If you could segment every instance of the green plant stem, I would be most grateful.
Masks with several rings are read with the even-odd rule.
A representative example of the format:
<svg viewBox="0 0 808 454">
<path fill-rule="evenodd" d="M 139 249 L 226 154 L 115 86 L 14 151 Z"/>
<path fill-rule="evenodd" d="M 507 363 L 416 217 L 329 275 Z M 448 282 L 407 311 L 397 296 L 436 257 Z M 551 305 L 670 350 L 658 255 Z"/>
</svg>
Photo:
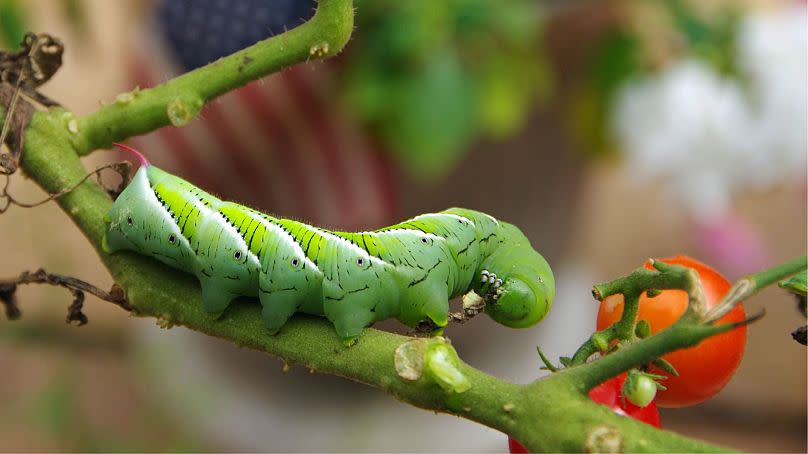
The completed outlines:
<svg viewBox="0 0 808 454">
<path fill-rule="evenodd" d="M 785 263 L 757 273 L 750 275 L 745 278 L 750 280 L 754 283 L 753 286 L 754 291 L 749 296 L 763 288 L 773 284 L 778 281 L 804 270 L 808 267 L 808 256 L 802 256 Z"/>
<path fill-rule="evenodd" d="M 640 293 L 632 292 L 625 292 L 624 295 L 623 315 L 620 320 L 616 325 L 616 338 L 625 341 L 632 341 L 635 337 L 635 327 L 639 311 L 639 303 Z"/>
<path fill-rule="evenodd" d="M 203 104 L 227 92 L 272 73 L 301 62 L 333 56 L 342 49 L 350 37 L 353 27 L 353 8 L 350 0 L 320 0 L 315 16 L 302 25 L 175 78 L 166 83 L 150 89 L 138 90 L 119 97 L 116 101 L 87 116 L 77 119 L 78 133 L 72 136 L 72 142 L 79 155 L 85 155 L 99 148 L 109 147 L 114 142 L 145 133 L 172 123 L 183 125 L 191 121 Z"/>
<path fill-rule="evenodd" d="M 621 348 L 592 362 L 565 369 L 564 372 L 576 377 L 572 380 L 581 385 L 582 389 L 586 391 L 620 373 L 648 362 L 650 358 L 655 358 L 671 351 L 694 346 L 704 339 L 732 328 L 728 325 L 722 326 L 707 326 L 694 324 L 686 320 L 681 319 L 667 329 L 640 342 L 634 342 L 626 344 Z"/>
<path fill-rule="evenodd" d="M 608 344 L 613 340 L 618 340 L 622 342 L 630 342 L 636 339 L 635 335 L 640 295 L 647 290 L 678 289 L 686 291 L 689 297 L 688 316 L 698 307 L 703 312 L 705 307 L 704 298 L 697 273 L 691 269 L 658 261 L 652 261 L 653 266 L 658 270 L 649 270 L 643 267 L 637 269 L 629 275 L 609 282 L 595 285 L 592 292 L 595 299 L 601 301 L 605 298 L 617 294 L 624 294 L 623 312 L 619 321 L 613 325 L 593 334 L 585 343 L 580 346 L 573 356 L 570 365 L 575 366 L 584 364 L 594 354 L 600 352 L 599 344 Z"/>
<path fill-rule="evenodd" d="M 761 289 L 805 269 L 808 265 L 808 256 L 803 256 L 755 274 L 744 277 L 735 283 L 725 297 L 712 309 L 704 315 L 704 321 L 708 323 L 718 320 L 722 317 L 738 304 L 756 293 Z"/>
</svg>

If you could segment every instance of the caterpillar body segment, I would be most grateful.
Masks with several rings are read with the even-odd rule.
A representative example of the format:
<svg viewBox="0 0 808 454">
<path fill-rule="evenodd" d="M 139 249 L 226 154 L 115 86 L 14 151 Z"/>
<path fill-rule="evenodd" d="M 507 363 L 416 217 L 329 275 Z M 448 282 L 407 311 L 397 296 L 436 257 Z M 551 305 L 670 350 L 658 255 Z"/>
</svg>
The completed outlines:
<svg viewBox="0 0 808 454">
<path fill-rule="evenodd" d="M 516 227 L 480 212 L 458 208 L 422 215 L 389 227 L 369 232 L 333 232 L 293 220 L 276 218 L 232 202 L 222 201 L 183 180 L 145 162 L 115 202 L 109 216 L 110 222 L 104 241 L 105 252 L 132 250 L 155 258 L 168 265 L 193 274 L 200 280 L 204 307 L 209 312 L 220 315 L 236 296 L 259 297 L 265 326 L 275 334 L 296 311 L 328 317 L 343 340 L 352 343 L 368 325 L 393 317 L 412 327 L 427 319 L 440 329 L 448 323 L 449 299 L 473 291 L 484 297 L 486 312 L 497 322 L 514 327 L 530 327 L 545 317 L 554 296 L 554 280 L 548 264 Z"/>
<path fill-rule="evenodd" d="M 104 251 L 109 253 L 124 249 L 131 250 L 150 256 L 170 266 L 196 274 L 198 262 L 188 239 L 183 235 L 176 220 L 157 197 L 147 173 L 142 166 L 124 191 L 119 195 L 109 215 L 110 223 L 102 244 Z"/>
</svg>

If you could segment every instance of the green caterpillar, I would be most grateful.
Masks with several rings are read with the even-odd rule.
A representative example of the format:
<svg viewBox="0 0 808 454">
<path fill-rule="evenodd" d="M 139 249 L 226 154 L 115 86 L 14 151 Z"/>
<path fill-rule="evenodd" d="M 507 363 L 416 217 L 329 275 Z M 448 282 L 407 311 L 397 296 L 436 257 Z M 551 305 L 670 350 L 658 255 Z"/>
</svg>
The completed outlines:
<svg viewBox="0 0 808 454">
<path fill-rule="evenodd" d="M 204 307 L 210 313 L 221 314 L 234 298 L 241 296 L 260 298 L 263 321 L 271 333 L 276 333 L 295 312 L 323 315 L 332 322 L 339 336 L 348 344 L 356 340 L 364 328 L 380 320 L 395 318 L 410 326 L 429 320 L 440 329 L 448 324 L 449 299 L 473 291 L 484 298 L 486 312 L 496 321 L 510 327 L 530 327 L 546 316 L 554 296 L 554 280 L 551 269 L 518 228 L 480 212 L 458 208 L 417 216 L 399 224 L 369 232 L 333 232 L 292 220 L 275 218 L 232 202 L 222 201 L 181 179 L 151 165 L 138 151 L 119 145 L 140 157 L 142 165 L 112 207 L 103 246 L 106 253 L 129 249 L 154 258 L 170 266 L 194 274 L 201 284 Z"/>
</svg>

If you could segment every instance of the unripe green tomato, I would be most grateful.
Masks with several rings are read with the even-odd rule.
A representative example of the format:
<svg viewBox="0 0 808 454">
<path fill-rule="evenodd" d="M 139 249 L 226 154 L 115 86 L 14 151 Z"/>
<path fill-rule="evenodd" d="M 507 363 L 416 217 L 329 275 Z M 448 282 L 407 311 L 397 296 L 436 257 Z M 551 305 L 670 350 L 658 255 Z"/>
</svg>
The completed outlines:
<svg viewBox="0 0 808 454">
<path fill-rule="evenodd" d="M 632 370 L 628 374 L 627 378 L 622 387 L 622 395 L 630 402 L 639 407 L 644 407 L 650 404 L 654 399 L 658 389 L 655 381 L 643 373 L 636 370 Z"/>
</svg>

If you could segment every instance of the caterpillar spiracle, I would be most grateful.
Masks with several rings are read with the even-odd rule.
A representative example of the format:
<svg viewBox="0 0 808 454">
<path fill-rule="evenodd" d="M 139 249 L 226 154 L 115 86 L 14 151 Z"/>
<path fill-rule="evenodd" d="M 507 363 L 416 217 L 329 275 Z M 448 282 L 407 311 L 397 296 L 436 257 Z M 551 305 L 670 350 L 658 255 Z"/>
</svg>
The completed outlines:
<svg viewBox="0 0 808 454">
<path fill-rule="evenodd" d="M 553 301 L 555 284 L 551 268 L 517 227 L 472 209 L 452 208 L 437 213 L 423 214 L 400 223 L 373 231 L 355 232 L 330 231 L 294 220 L 276 218 L 236 203 L 221 200 L 187 182 L 152 165 L 136 150 L 115 144 L 136 154 L 143 164 L 113 204 L 103 246 L 107 254 L 126 249 L 152 257 L 172 267 L 194 274 L 200 280 L 204 310 L 219 316 L 237 296 L 259 297 L 264 325 L 274 335 L 295 312 L 326 316 L 346 344 L 354 342 L 366 326 L 392 317 L 410 326 L 429 320 L 440 329 L 448 324 L 449 299 L 473 291 L 483 298 L 485 312 L 497 322 L 510 327 L 530 327 L 545 317 Z"/>
</svg>

